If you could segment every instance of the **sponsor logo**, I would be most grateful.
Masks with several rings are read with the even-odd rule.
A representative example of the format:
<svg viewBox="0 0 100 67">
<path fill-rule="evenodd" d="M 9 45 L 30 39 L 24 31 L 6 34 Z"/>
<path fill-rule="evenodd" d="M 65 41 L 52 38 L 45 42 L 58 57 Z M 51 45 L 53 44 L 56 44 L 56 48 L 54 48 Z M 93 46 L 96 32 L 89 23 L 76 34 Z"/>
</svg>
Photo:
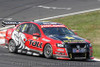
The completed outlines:
<svg viewBox="0 0 100 67">
<path fill-rule="evenodd" d="M 42 45 L 43 43 L 31 40 L 29 40 L 29 45 L 31 45 L 35 47 L 42 48 Z"/>
<path fill-rule="evenodd" d="M 85 43 L 85 41 L 83 40 L 64 40 L 64 42 L 71 43 Z"/>
<path fill-rule="evenodd" d="M 73 39 L 75 38 L 66 36 L 65 38 L 69 39 L 67 40 Z"/>
</svg>

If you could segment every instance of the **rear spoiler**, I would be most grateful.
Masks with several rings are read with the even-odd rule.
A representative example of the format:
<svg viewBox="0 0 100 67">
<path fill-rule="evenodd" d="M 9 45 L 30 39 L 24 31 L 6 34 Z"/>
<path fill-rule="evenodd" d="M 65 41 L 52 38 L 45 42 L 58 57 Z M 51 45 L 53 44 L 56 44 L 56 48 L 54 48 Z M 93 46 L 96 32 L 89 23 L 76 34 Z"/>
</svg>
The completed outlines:
<svg viewBox="0 0 100 67">
<path fill-rule="evenodd" d="M 26 22 L 28 21 L 3 21 L 2 24 L 3 28 L 4 27 L 7 25 L 15 25 L 15 26 L 21 23 Z"/>
</svg>

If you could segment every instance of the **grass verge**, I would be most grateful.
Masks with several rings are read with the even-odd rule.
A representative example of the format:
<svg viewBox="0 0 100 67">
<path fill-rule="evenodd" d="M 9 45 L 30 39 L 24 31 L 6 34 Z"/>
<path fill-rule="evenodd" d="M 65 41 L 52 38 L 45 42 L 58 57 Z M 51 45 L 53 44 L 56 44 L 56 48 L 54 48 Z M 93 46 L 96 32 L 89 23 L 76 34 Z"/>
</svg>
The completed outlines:
<svg viewBox="0 0 100 67">
<path fill-rule="evenodd" d="M 90 12 L 77 15 L 69 16 L 61 18 L 53 19 L 48 21 L 58 22 L 62 23 L 67 26 L 73 30 L 77 30 L 74 32 L 77 32 L 79 36 L 80 36 L 88 40 L 92 43 L 93 47 L 94 53 L 93 55 L 98 58 L 100 58 L 100 11 L 93 11 L 95 12 Z"/>
</svg>

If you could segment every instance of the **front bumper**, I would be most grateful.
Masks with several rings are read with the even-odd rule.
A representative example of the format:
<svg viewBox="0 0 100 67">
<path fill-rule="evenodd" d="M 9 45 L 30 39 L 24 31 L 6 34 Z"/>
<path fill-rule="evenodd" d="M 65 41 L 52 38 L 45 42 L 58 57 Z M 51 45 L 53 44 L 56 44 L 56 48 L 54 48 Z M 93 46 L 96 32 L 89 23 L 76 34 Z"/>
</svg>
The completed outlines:
<svg viewBox="0 0 100 67">
<path fill-rule="evenodd" d="M 79 60 L 84 59 L 94 59 L 94 57 L 93 56 L 89 57 L 85 56 L 81 57 L 83 56 L 72 57 L 74 56 L 71 54 L 69 56 L 63 55 L 53 55 L 54 58 L 59 59 L 69 60 L 76 59 L 81 59 Z"/>
<path fill-rule="evenodd" d="M 82 53 L 73 53 L 72 51 L 68 52 L 70 51 L 66 48 L 63 48 L 64 51 L 55 51 L 55 54 L 53 54 L 53 57 L 59 59 L 64 59 L 68 60 L 73 59 L 93 59 L 92 52 L 90 50 L 86 52 Z M 59 47 L 59 49 L 60 49 L 60 48 Z"/>
<path fill-rule="evenodd" d="M 93 59 L 93 55 L 92 57 L 93 53 L 92 47 L 88 46 L 88 43 L 71 43 L 66 45 L 65 46 L 64 48 L 56 47 L 58 48 L 54 49 L 56 51 L 53 52 L 53 56 L 57 58 L 58 59 L 69 59 L 67 60 L 72 59 Z"/>
</svg>

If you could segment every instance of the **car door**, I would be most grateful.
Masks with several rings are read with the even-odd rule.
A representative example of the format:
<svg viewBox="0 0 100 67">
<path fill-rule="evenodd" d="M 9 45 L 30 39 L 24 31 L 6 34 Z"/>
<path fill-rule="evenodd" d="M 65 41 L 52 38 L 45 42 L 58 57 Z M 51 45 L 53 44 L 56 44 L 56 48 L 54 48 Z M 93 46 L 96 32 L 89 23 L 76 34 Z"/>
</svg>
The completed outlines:
<svg viewBox="0 0 100 67">
<path fill-rule="evenodd" d="M 33 36 L 32 35 L 28 33 L 31 28 L 31 23 L 25 23 L 24 27 L 23 25 L 23 30 L 22 31 L 26 38 L 24 41 L 25 41 L 24 45 L 25 43 L 25 49 L 29 49 L 27 50 L 31 49 L 31 47 L 33 46 L 29 45 L 30 38 L 31 40 Z"/>
<path fill-rule="evenodd" d="M 27 39 L 27 40 L 25 44 L 25 46 L 26 46 L 30 49 L 36 50 L 39 51 L 42 47 L 41 36 L 40 32 L 38 28 L 35 24 L 29 23 L 28 23 L 25 29 L 24 33 Z M 38 36 L 35 36 L 37 35 L 38 33 Z M 28 27 L 27 28 L 27 26 L 28 26 Z M 34 34 L 35 34 L 35 35 L 34 35 Z"/>
</svg>

